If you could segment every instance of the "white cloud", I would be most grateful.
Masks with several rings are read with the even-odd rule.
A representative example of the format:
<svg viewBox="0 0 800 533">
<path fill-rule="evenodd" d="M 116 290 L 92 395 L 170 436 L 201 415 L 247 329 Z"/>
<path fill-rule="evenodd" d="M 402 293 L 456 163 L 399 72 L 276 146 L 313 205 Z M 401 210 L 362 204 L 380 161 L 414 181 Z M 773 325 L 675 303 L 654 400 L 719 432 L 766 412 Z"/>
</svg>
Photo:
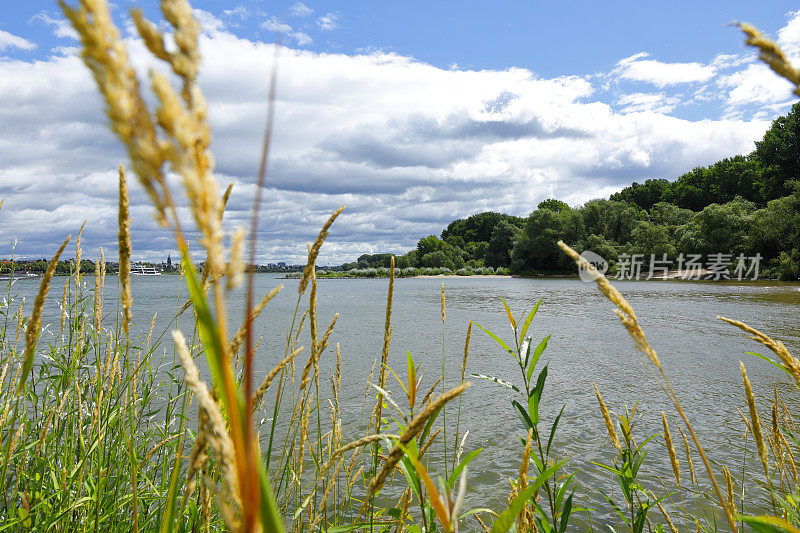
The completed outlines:
<svg viewBox="0 0 800 533">
<path fill-rule="evenodd" d="M 298 46 L 303 46 L 308 45 L 313 43 L 313 39 L 307 34 L 303 32 L 296 32 L 292 34 L 295 39 Z"/>
<path fill-rule="evenodd" d="M 316 22 L 319 28 L 324 31 L 331 31 L 339 27 L 338 20 L 339 16 L 333 13 L 327 13 L 327 14 L 318 18 Z"/>
<path fill-rule="evenodd" d="M 294 16 L 303 17 L 311 15 L 315 11 L 309 7 L 302 2 L 296 1 L 290 8 L 290 15 Z"/>
<path fill-rule="evenodd" d="M 261 23 L 260 26 L 264 29 L 273 32 L 284 33 L 288 33 L 292 31 L 292 26 L 280 21 L 274 16 L 269 19 Z"/>
<path fill-rule="evenodd" d="M 751 150 L 779 109 L 773 107 L 776 96 L 744 96 L 747 80 L 730 77 L 706 83 L 725 102 L 765 103 L 746 118 L 689 120 L 668 116 L 674 108 L 698 97 L 692 87 L 682 96 L 668 90 L 632 92 L 616 86 L 611 105 L 600 101 L 604 96 L 589 78 L 577 76 L 542 78 L 522 68 L 483 71 L 442 69 L 398 54 L 376 51 L 359 56 L 286 49 L 280 50 L 277 109 L 269 172 L 259 261 L 303 261 L 305 242 L 312 240 L 325 218 L 343 203 L 348 205 L 323 249 L 321 264 L 347 261 L 366 251 L 402 252 L 413 247 L 420 236 L 437 233 L 452 219 L 491 209 L 525 216 L 544 197 L 559 197 L 573 205 L 614 192 L 634 180 L 676 176 L 690 168 Z M 35 61 L 0 60 L 0 126 L 5 134 L 0 141 L 0 196 L 8 199 L 0 216 L 0 234 L 21 239 L 19 253 L 43 255 L 67 232 L 75 232 L 90 211 L 92 230 L 84 234 L 87 251 L 102 243 L 113 255 L 116 193 L 115 167 L 126 155 L 109 130 L 91 77 L 76 56 L 56 56 Z M 202 68 L 200 80 L 208 100 L 217 175 L 221 183 L 236 183 L 225 219 L 226 228 L 247 225 L 266 113 L 266 97 L 275 45 L 246 40 L 217 25 L 201 37 Z M 160 257 L 174 246 L 168 233 L 155 225 L 146 196 L 131 180 L 135 258 Z M 745 73 L 756 65 L 723 57 L 727 76 Z M 142 42 L 128 41 L 133 63 L 149 66 Z M 758 87 L 766 92 L 779 81 L 774 76 Z M 651 61 L 640 55 L 621 65 Z M 264 24 L 281 25 L 274 17 Z"/>
<path fill-rule="evenodd" d="M 26 39 L 0 29 L 0 52 L 10 48 L 16 48 L 29 51 L 36 48 L 36 44 Z"/>
<path fill-rule="evenodd" d="M 213 14 L 207 11 L 196 8 L 192 10 L 194 16 L 201 25 L 203 31 L 210 33 L 214 33 L 222 31 L 225 27 L 225 23 Z"/>
<path fill-rule="evenodd" d="M 247 19 L 250 15 L 249 10 L 244 6 L 240 4 L 233 8 L 229 9 L 223 10 L 223 14 L 229 17 L 236 17 L 242 20 Z"/>
<path fill-rule="evenodd" d="M 621 109 L 623 113 L 642 112 L 669 113 L 673 111 L 680 102 L 680 98 L 673 96 L 669 96 L 663 93 L 632 93 L 623 95 L 619 97 L 616 103 Z"/>
<path fill-rule="evenodd" d="M 661 87 L 685 83 L 700 82 L 705 82 L 711 79 L 715 72 L 714 67 L 695 62 L 685 63 L 668 63 L 646 58 L 650 55 L 643 51 L 618 62 L 613 74 L 623 79 L 648 83 Z"/>
<path fill-rule="evenodd" d="M 78 41 L 79 37 L 77 33 L 66 19 L 53 17 L 42 11 L 33 16 L 29 21 L 32 22 L 43 24 L 52 28 L 53 35 L 59 38 L 65 38 Z"/>
<path fill-rule="evenodd" d="M 777 41 L 785 53 L 789 54 L 791 58 L 796 60 L 800 54 L 800 10 L 787 13 L 788 23 L 778 31 L 778 37 Z"/>
</svg>

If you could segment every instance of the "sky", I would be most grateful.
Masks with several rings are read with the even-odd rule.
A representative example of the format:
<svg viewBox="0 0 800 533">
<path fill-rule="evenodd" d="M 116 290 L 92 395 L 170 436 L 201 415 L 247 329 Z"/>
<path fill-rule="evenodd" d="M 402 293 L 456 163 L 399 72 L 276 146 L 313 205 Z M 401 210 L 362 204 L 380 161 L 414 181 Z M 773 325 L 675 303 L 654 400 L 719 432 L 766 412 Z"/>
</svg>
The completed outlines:
<svg viewBox="0 0 800 533">
<path fill-rule="evenodd" d="M 752 150 L 773 119 L 788 112 L 794 101 L 790 85 L 759 63 L 731 21 L 751 22 L 779 43 L 795 61 L 800 60 L 800 14 L 790 2 L 693 1 L 653 2 L 426 1 L 384 2 L 243 0 L 239 3 L 198 0 L 192 4 L 204 30 L 199 42 L 203 59 L 200 82 L 208 101 L 216 176 L 222 187 L 235 183 L 223 225 L 227 235 L 248 224 L 266 115 L 268 79 L 277 67 L 276 121 L 259 232 L 258 262 L 304 263 L 307 245 L 333 210 L 347 204 L 321 252 L 320 265 L 353 261 L 363 253 L 405 253 L 426 235 L 439 234 L 450 221 L 488 210 L 527 216 L 541 200 L 555 197 L 575 207 L 649 178 L 673 179 L 692 168 Z M 116 254 L 117 165 L 127 157 L 109 128 L 94 83 L 80 59 L 76 36 L 53 1 L 8 2 L 0 13 L 0 199 L 0 257 L 9 257 L 13 245 L 18 258 L 50 257 L 67 233 L 75 235 L 85 219 L 84 257 L 95 258 L 101 245 L 110 259 Z M 131 180 L 133 259 L 162 260 L 177 251 L 170 233 L 156 225 L 148 200 L 135 180 Z M 116 0 L 111 7 L 145 89 L 148 69 L 153 66 L 127 15 L 134 2 Z M 135 3 L 166 30 L 155 0 Z"/>
</svg>

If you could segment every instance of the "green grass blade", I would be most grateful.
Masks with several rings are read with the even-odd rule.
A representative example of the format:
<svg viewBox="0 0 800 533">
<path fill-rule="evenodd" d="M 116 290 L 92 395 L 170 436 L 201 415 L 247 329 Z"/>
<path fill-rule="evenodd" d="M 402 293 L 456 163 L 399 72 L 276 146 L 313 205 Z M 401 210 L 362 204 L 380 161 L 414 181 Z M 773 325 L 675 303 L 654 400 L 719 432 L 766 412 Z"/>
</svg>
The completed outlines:
<svg viewBox="0 0 800 533">
<path fill-rule="evenodd" d="M 512 349 L 502 340 L 498 336 L 484 328 L 480 324 L 476 324 L 477 326 L 492 338 L 506 350 L 507 352 L 516 357 Z"/>
<path fill-rule="evenodd" d="M 523 325 L 520 334 L 520 338 L 524 338 L 531 323 L 539 307 L 542 302 L 541 298 L 535 305 L 531 311 L 528 315 Z"/>
<path fill-rule="evenodd" d="M 523 490 L 499 516 L 492 526 L 490 533 L 505 533 L 511 529 L 520 511 L 530 498 L 533 493 L 554 473 L 563 466 L 566 461 L 561 461 L 547 469 L 542 473 L 527 487 Z"/>
<path fill-rule="evenodd" d="M 549 335 L 543 339 L 536 348 L 532 357 L 527 370 L 527 377 L 528 381 L 530 381 L 534 370 L 539 359 L 541 355 L 546 348 L 551 335 Z"/>
</svg>

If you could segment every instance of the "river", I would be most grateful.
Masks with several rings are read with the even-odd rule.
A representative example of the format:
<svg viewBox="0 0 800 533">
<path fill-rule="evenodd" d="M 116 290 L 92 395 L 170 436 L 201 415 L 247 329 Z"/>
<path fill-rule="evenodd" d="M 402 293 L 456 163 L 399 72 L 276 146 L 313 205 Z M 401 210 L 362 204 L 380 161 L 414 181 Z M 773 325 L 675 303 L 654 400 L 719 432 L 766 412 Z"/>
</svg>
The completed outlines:
<svg viewBox="0 0 800 533">
<path fill-rule="evenodd" d="M 405 376 L 405 354 L 408 349 L 425 372 L 422 388 L 426 390 L 441 374 L 443 350 L 440 293 L 442 281 L 446 290 L 445 359 L 447 387 L 459 383 L 465 335 L 470 319 L 511 342 L 513 338 L 500 298 L 504 298 L 517 317 L 540 299 L 544 300 L 530 329 L 536 342 L 548 334 L 553 334 L 540 364 L 549 363 L 547 384 L 542 400 L 542 417 L 547 428 L 562 406 L 566 405 L 554 446 L 569 461 L 565 470 L 576 473 L 581 486 L 575 505 L 599 508 L 594 518 L 608 517 L 608 507 L 596 489 L 610 490 L 611 479 L 591 462 L 610 460 L 615 451 L 609 443 L 591 384 L 595 381 L 611 411 L 638 403 L 638 411 L 644 414 L 635 431 L 639 439 L 661 431 L 660 412 L 673 413 L 667 399 L 648 372 L 635 346 L 613 311 L 613 307 L 592 284 L 571 279 L 472 278 L 454 276 L 441 279 L 396 279 L 392 317 L 393 331 L 389 364 Z M 728 283 L 723 282 L 631 281 L 615 283 L 634 309 L 704 446 L 717 463 L 741 467 L 742 423 L 736 408 L 746 411 L 738 361 L 745 361 L 757 397 L 766 413 L 774 381 L 796 413 L 798 395 L 783 373 L 745 352 L 767 352 L 740 331 L 716 319 L 717 314 L 741 320 L 783 341 L 791 352 L 800 355 L 800 285 L 771 282 Z M 323 332 L 335 312 L 341 313 L 321 366 L 325 385 L 339 343 L 343 359 L 342 412 L 346 439 L 353 435 L 363 404 L 366 380 L 374 361 L 381 356 L 388 279 L 320 279 L 318 294 L 319 327 Z M 510 479 L 516 477 L 520 462 L 522 426 L 510 404 L 509 391 L 493 383 L 472 378 L 473 386 L 463 395 L 461 431 L 470 430 L 466 450 L 482 446 L 484 451 L 470 468 L 468 505 L 499 509 L 506 504 Z M 286 286 L 256 322 L 256 334 L 263 337 L 255 364 L 257 376 L 265 373 L 284 355 L 284 341 L 297 296 L 297 281 L 280 279 L 277 275 L 260 274 L 255 278 L 258 297 L 280 283 Z M 158 314 L 156 334 L 167 326 L 185 292 L 177 275 L 133 278 L 134 333 L 145 336 L 154 312 Z M 467 372 L 487 374 L 520 383 L 519 369 L 509 355 L 477 328 L 473 328 Z M 657 490 L 656 475 L 674 484 L 662 439 L 650 443 L 651 453 L 643 468 L 647 486 Z M 45 330 L 45 337 L 57 332 L 60 312 L 57 304 L 66 278 L 55 278 L 45 310 L 44 323 L 55 323 Z M 116 307 L 116 276 L 106 280 L 105 325 L 113 324 Z M 239 324 L 243 315 L 244 290 L 239 288 L 229 296 L 231 323 Z M 38 286 L 36 279 L 16 282 L 11 292 L 26 296 L 28 310 Z M 399 397 L 403 390 L 390 378 L 387 386 Z M 186 330 L 191 328 L 187 312 L 178 325 Z M 456 418 L 455 404 L 447 410 L 448 424 Z M 300 341 L 308 346 L 307 326 Z M 703 468 L 695 456 L 695 470 Z M 673 425 L 673 438 L 681 439 Z M 92 276 L 84 276 L 90 288 Z"/>
</svg>

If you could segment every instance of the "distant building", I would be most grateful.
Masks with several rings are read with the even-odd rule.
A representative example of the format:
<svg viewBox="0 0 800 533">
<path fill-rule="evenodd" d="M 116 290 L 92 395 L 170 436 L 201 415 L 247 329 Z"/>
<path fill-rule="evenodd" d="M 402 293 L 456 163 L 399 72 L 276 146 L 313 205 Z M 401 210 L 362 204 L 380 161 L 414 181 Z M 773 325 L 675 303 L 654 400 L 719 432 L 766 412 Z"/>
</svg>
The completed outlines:
<svg viewBox="0 0 800 533">
<path fill-rule="evenodd" d="M 279 262 L 278 261 L 277 266 L 282 268 L 287 266 L 285 262 Z"/>
</svg>

